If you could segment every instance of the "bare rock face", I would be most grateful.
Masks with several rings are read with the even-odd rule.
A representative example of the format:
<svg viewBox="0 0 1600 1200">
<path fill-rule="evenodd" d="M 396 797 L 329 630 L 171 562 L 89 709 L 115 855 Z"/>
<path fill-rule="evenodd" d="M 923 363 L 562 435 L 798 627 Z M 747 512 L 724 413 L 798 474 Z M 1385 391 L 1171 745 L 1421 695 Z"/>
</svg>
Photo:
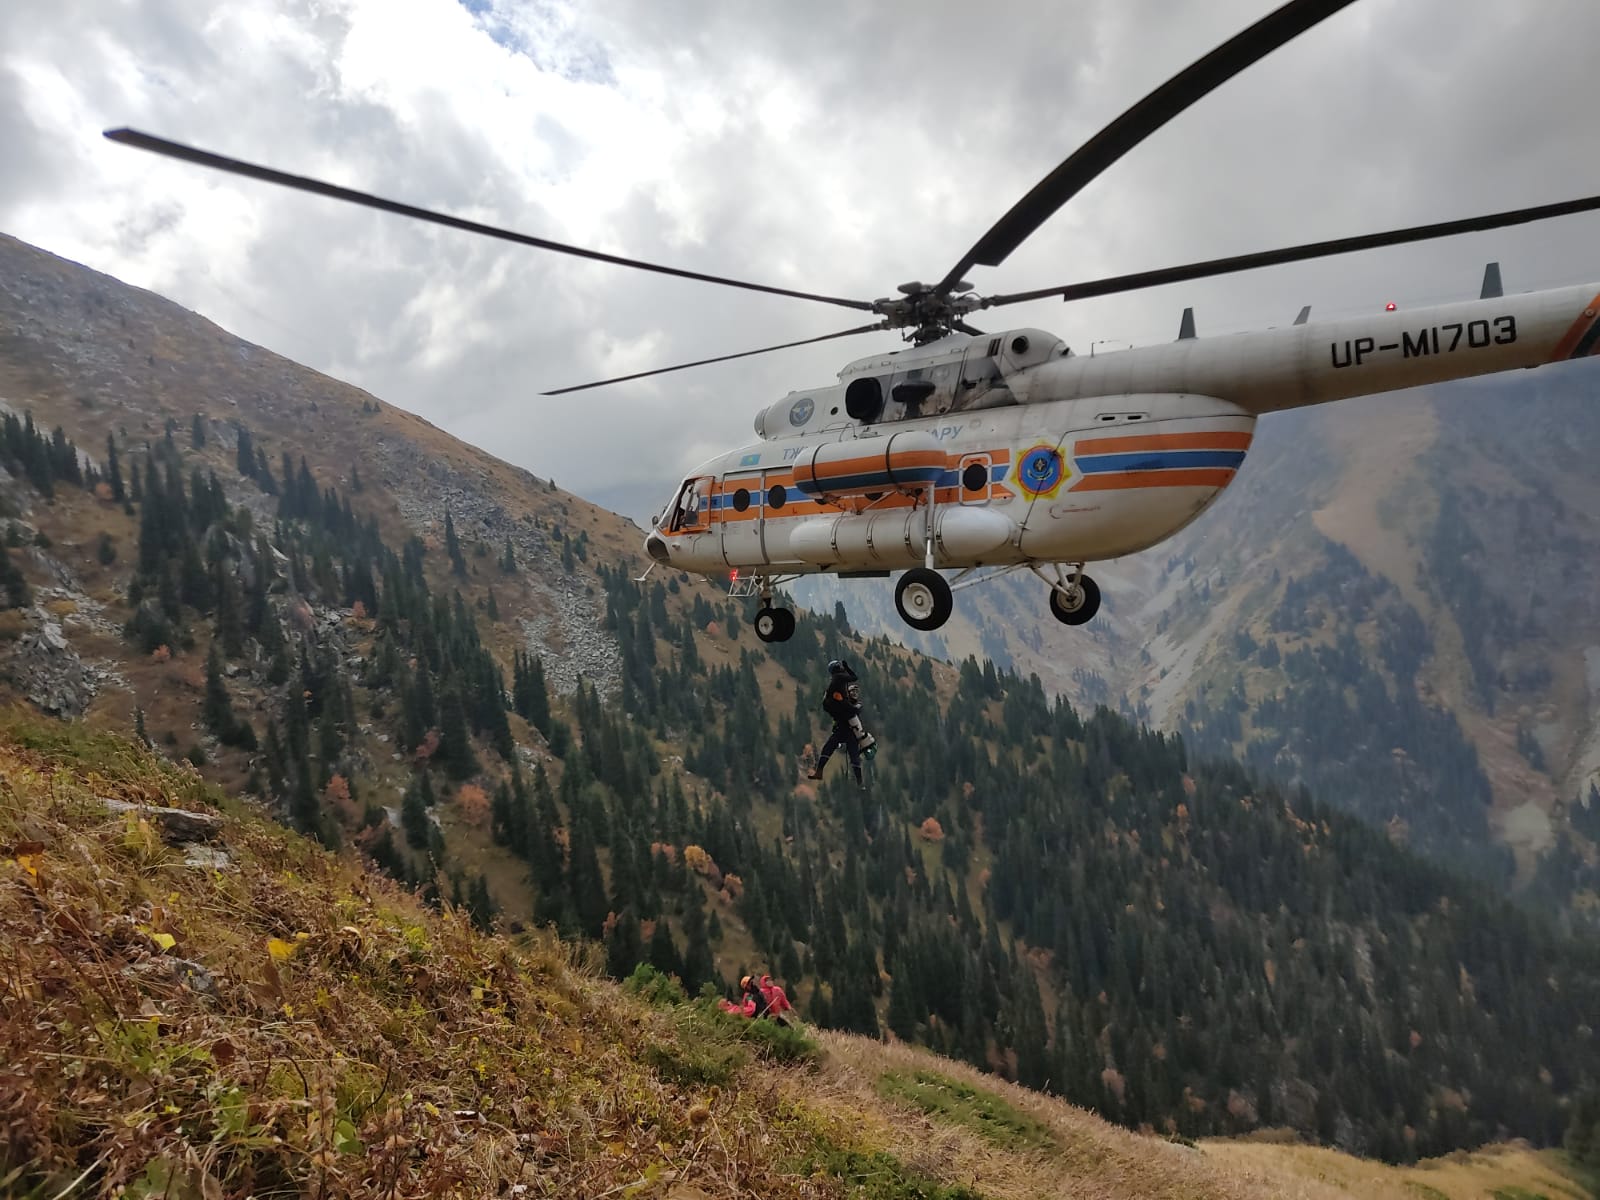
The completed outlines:
<svg viewBox="0 0 1600 1200">
<path fill-rule="evenodd" d="M 98 691 L 100 672 L 82 661 L 55 621 L 46 619 L 41 626 L 19 638 L 6 666 L 6 672 L 31 702 L 50 714 L 68 718 L 81 717 Z"/>
<path fill-rule="evenodd" d="M 223 826 L 221 818 L 215 815 L 168 807 L 138 805 L 107 798 L 102 801 L 109 810 L 117 813 L 136 812 L 157 827 L 164 842 L 175 847 L 194 842 L 209 842 L 220 836 Z"/>
</svg>

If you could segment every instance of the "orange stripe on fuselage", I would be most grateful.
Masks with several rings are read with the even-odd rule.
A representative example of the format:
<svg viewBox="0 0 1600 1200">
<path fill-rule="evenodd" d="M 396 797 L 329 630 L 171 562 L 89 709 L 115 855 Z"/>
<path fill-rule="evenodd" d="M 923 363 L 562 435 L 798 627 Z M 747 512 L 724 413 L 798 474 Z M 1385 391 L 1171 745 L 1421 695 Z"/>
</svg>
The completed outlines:
<svg viewBox="0 0 1600 1200">
<path fill-rule="evenodd" d="M 1068 490 L 1075 492 L 1166 487 L 1225 487 L 1236 474 L 1232 468 L 1196 468 L 1189 469 L 1137 471 L 1084 476 Z"/>
<path fill-rule="evenodd" d="M 1134 435 L 1103 438 L 1085 438 L 1076 440 L 1073 451 L 1075 455 L 1120 453 L 1161 450 L 1211 449 L 1220 450 L 1248 450 L 1254 436 L 1249 432 L 1214 431 L 1204 432 Z"/>
<path fill-rule="evenodd" d="M 1585 334 L 1600 316 L 1600 295 L 1595 295 L 1556 346 L 1551 357 L 1551 361 L 1564 359 L 1571 355 Z"/>
<path fill-rule="evenodd" d="M 801 473 L 815 480 L 833 479 L 874 472 L 897 471 L 935 467 L 946 469 L 948 456 L 939 451 L 921 451 L 896 455 L 887 467 L 883 454 L 808 465 Z"/>
</svg>

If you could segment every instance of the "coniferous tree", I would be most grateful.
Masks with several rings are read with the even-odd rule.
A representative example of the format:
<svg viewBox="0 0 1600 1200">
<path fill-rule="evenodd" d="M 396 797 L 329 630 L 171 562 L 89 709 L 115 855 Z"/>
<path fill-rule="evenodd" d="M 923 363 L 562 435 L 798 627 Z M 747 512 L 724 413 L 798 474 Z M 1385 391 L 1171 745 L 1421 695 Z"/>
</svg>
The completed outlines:
<svg viewBox="0 0 1600 1200">
<path fill-rule="evenodd" d="M 666 920 L 663 916 L 657 918 L 648 949 L 648 960 L 651 965 L 666 975 L 682 978 L 683 968 Z"/>
<path fill-rule="evenodd" d="M 106 479 L 112 491 L 112 499 L 118 503 L 123 503 L 126 499 L 125 483 L 122 474 L 114 434 L 107 433 L 107 456 Z"/>
<path fill-rule="evenodd" d="M 446 688 L 440 700 L 439 708 L 440 724 L 440 747 L 436 757 L 452 779 L 466 779 L 478 771 L 479 765 L 471 743 L 465 708 L 459 691 L 453 685 Z"/>
<path fill-rule="evenodd" d="M 467 568 L 455 529 L 452 514 L 447 509 L 445 525 L 445 534 L 447 554 L 452 564 L 452 570 L 456 575 L 465 577 L 467 573 Z"/>
<path fill-rule="evenodd" d="M 249 429 L 241 425 L 237 431 L 236 465 L 240 475 L 249 478 L 256 477 L 258 468 L 257 451 L 253 445 L 253 440 Z"/>
<path fill-rule="evenodd" d="M 196 412 L 193 417 L 191 428 L 191 445 L 194 450 L 204 450 L 206 443 L 206 432 L 205 419 L 202 414 Z"/>
<path fill-rule="evenodd" d="M 487 879 L 483 873 L 479 873 L 471 886 L 467 899 L 467 907 L 476 928 L 486 933 L 492 929 L 495 910 L 489 890 Z"/>
<path fill-rule="evenodd" d="M 0 592 L 4 593 L 6 607 L 18 608 L 27 606 L 31 601 L 31 590 L 20 569 L 13 560 L 8 549 L 0 546 Z"/>
<path fill-rule="evenodd" d="M 606 938 L 607 970 L 614 978 L 626 978 L 645 956 L 639 921 L 632 909 L 628 908 L 621 911 Z"/>
<path fill-rule="evenodd" d="M 426 849 L 430 843 L 431 820 L 424 790 L 427 776 L 423 774 L 414 778 L 403 797 L 401 819 L 407 842 L 412 848 L 420 850 Z"/>
<path fill-rule="evenodd" d="M 703 897 L 698 882 L 691 882 L 684 917 L 684 930 L 687 941 L 683 962 L 683 980 L 686 990 L 694 995 L 704 983 L 717 981 L 714 958 L 708 936 Z"/>
<path fill-rule="evenodd" d="M 264 449 L 257 447 L 256 452 L 256 467 L 254 477 L 263 492 L 269 495 L 279 495 L 279 486 L 272 472 L 271 466 Z"/>
<path fill-rule="evenodd" d="M 206 727 L 221 740 L 231 734 L 235 726 L 236 719 L 222 673 L 222 661 L 217 647 L 214 643 L 208 653 L 206 668 L 205 693 L 203 708 L 203 719 Z"/>
</svg>

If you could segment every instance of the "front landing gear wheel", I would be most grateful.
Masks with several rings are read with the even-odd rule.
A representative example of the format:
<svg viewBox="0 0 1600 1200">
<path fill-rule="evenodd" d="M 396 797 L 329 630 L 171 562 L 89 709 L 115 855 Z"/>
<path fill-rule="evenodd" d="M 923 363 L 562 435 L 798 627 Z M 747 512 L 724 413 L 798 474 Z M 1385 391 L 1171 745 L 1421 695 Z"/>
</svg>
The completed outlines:
<svg viewBox="0 0 1600 1200">
<path fill-rule="evenodd" d="M 1085 624 L 1094 617 L 1100 607 L 1101 599 L 1100 589 L 1088 575 L 1081 575 L 1075 588 L 1069 580 L 1064 588 L 1051 588 L 1049 604 L 1052 613 L 1062 623 L 1072 626 Z"/>
<path fill-rule="evenodd" d="M 913 628 L 924 631 L 939 629 L 949 618 L 953 609 L 951 589 L 943 577 L 931 569 L 919 567 L 906 571 L 897 583 L 895 594 L 895 603 L 900 616 Z"/>
<path fill-rule="evenodd" d="M 753 623 L 757 637 L 765 643 L 789 641 L 795 631 L 796 623 L 793 611 L 785 608 L 762 607 L 755 616 Z"/>
</svg>

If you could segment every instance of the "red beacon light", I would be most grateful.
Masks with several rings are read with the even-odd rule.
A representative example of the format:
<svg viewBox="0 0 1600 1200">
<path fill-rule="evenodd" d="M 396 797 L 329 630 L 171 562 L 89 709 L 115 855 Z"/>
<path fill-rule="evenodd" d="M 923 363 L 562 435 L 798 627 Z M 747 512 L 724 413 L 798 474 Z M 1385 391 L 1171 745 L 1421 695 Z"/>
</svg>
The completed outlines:
<svg viewBox="0 0 1600 1200">
<path fill-rule="evenodd" d="M 1385 304 L 1385 311 L 1391 312 L 1396 311 L 1396 304 L 1392 301 Z"/>
</svg>

